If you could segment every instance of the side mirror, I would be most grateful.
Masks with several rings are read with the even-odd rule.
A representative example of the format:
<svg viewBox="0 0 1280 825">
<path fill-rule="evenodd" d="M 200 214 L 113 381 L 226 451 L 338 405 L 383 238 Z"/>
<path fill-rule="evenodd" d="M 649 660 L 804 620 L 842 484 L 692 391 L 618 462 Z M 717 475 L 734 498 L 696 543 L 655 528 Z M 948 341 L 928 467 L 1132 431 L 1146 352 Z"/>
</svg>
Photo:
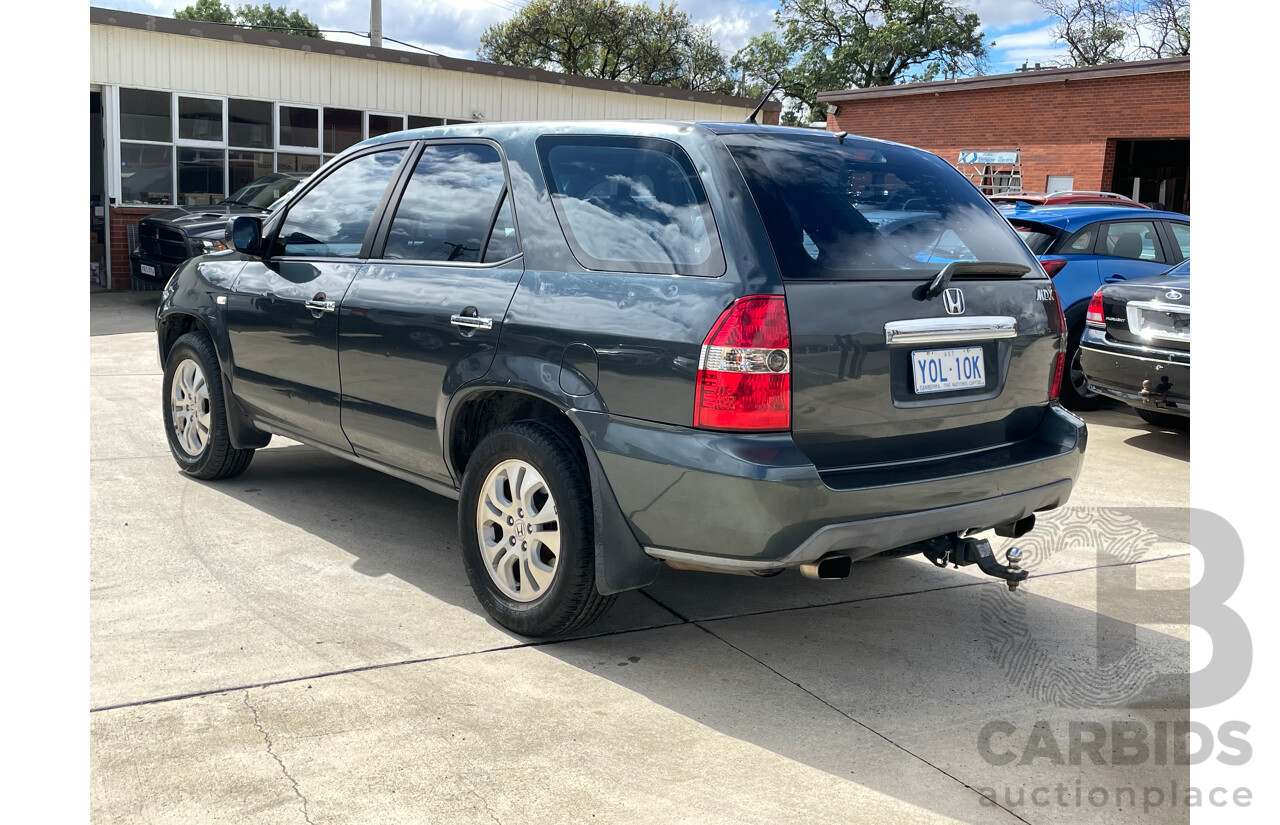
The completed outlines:
<svg viewBox="0 0 1280 825">
<path fill-rule="evenodd" d="M 246 254 L 258 256 L 262 255 L 262 234 L 263 222 L 260 217 L 252 216 L 235 216 L 228 220 L 225 232 L 225 241 L 228 246 Z"/>
</svg>

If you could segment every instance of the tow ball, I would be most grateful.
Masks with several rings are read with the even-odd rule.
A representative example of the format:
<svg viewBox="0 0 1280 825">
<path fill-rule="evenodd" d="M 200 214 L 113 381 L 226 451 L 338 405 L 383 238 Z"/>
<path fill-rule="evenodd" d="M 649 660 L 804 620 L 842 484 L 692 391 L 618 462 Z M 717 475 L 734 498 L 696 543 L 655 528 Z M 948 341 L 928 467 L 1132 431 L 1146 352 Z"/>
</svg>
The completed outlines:
<svg viewBox="0 0 1280 825">
<path fill-rule="evenodd" d="M 957 534 L 947 536 L 927 542 L 924 553 L 936 566 L 944 568 L 950 563 L 958 567 L 976 563 L 982 571 L 988 575 L 1005 580 L 1010 591 L 1015 591 L 1019 583 L 1029 578 L 1029 572 L 1020 566 L 1024 553 L 1017 547 L 1011 547 L 1006 553 L 1008 566 L 997 562 L 989 541 L 984 539 L 962 538 Z"/>
</svg>

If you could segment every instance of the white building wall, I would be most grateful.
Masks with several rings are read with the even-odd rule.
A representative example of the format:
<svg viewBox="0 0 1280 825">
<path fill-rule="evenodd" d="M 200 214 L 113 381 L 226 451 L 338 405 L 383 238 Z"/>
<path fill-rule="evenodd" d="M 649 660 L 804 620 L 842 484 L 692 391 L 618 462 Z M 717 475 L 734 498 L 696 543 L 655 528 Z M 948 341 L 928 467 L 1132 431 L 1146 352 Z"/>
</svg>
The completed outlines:
<svg viewBox="0 0 1280 825">
<path fill-rule="evenodd" d="M 229 96 L 296 103 L 471 120 L 478 111 L 485 121 L 644 118 L 742 120 L 747 110 L 738 107 L 431 68 L 358 58 L 234 43 L 102 25 L 90 25 L 91 83 Z"/>
</svg>

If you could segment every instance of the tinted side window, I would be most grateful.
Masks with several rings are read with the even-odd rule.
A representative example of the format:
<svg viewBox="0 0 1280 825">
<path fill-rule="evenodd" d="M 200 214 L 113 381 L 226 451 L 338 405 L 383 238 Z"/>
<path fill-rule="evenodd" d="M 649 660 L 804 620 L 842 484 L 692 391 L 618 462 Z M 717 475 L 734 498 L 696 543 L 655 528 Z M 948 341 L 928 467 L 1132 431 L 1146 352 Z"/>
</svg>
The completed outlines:
<svg viewBox="0 0 1280 825">
<path fill-rule="evenodd" d="M 1191 242 L 1190 229 L 1189 225 L 1170 222 L 1168 226 L 1174 241 L 1180 252 L 1183 259 L 1191 258 Z"/>
<path fill-rule="evenodd" d="M 1018 234 L 1029 248 L 1033 254 L 1039 255 L 1046 254 L 1060 235 L 1059 230 L 1045 225 L 1019 221 L 1010 221 Z"/>
<path fill-rule="evenodd" d="M 1105 254 L 1125 258 L 1153 261 L 1161 261 L 1161 250 L 1153 222 L 1145 221 L 1135 221 L 1109 224 L 1104 240 L 1105 246 Z"/>
<path fill-rule="evenodd" d="M 499 210 L 482 259 L 485 263 L 501 261 L 512 257 L 520 252 L 509 196 L 505 196 Z"/>
<path fill-rule="evenodd" d="M 585 268 L 610 271 L 667 273 L 716 276 L 724 273 L 725 264 L 704 190 L 687 154 L 675 143 L 663 139 L 611 137 L 544 137 L 538 141 L 538 150 L 557 215 L 576 258 Z"/>
<path fill-rule="evenodd" d="M 425 147 L 396 212 L 385 247 L 384 258 L 479 263 L 505 183 L 503 167 L 497 149 L 487 144 L 440 144 Z M 487 260 L 501 260 L 490 255 Z"/>
<path fill-rule="evenodd" d="M 1088 227 L 1078 232 L 1067 244 L 1064 251 L 1076 253 L 1089 253 L 1093 248 L 1096 227 Z"/>
<path fill-rule="evenodd" d="M 338 168 L 294 203 L 287 214 L 277 240 L 278 254 L 289 256 L 328 257 L 358 257 L 371 220 L 404 154 L 404 148 L 359 157 Z"/>
</svg>

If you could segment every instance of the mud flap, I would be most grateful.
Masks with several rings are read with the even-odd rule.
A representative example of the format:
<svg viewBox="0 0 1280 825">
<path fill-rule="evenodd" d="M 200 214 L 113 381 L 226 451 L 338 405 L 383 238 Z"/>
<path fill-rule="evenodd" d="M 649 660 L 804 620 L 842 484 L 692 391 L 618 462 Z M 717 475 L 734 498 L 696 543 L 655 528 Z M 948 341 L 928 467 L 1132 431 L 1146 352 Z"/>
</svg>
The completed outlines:
<svg viewBox="0 0 1280 825">
<path fill-rule="evenodd" d="M 603 596 L 648 586 L 654 582 L 662 565 L 659 561 L 647 555 L 633 533 L 622 512 L 593 447 L 584 437 L 582 441 L 590 476 L 594 518 L 596 587 Z"/>
</svg>

